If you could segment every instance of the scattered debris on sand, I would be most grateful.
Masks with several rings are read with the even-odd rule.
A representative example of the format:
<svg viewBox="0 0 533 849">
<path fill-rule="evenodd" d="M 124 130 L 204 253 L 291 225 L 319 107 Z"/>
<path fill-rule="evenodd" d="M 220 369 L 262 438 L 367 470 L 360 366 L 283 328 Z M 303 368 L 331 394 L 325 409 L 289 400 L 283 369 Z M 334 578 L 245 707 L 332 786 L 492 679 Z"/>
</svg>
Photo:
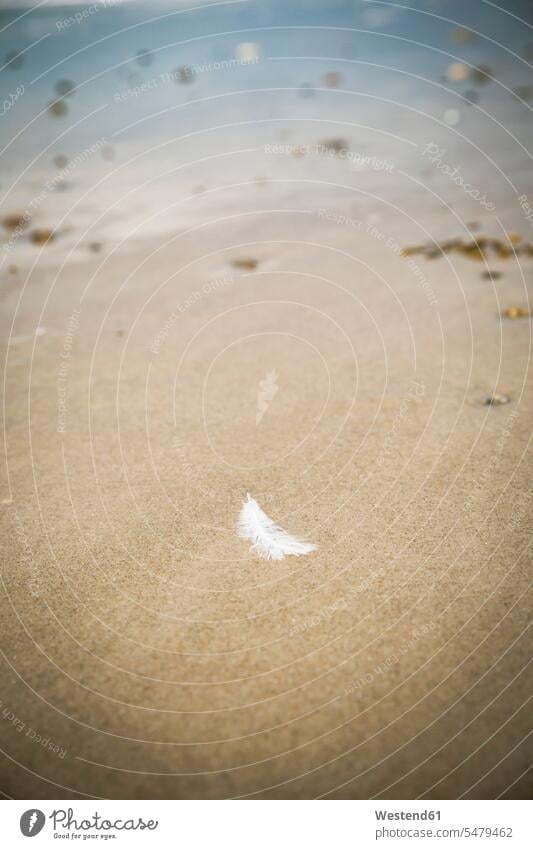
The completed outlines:
<svg viewBox="0 0 533 849">
<path fill-rule="evenodd" d="M 4 229 L 11 231 L 16 229 L 27 225 L 29 219 L 27 217 L 24 213 L 11 213 L 4 217 L 1 222 Z"/>
<path fill-rule="evenodd" d="M 41 228 L 30 231 L 29 237 L 33 244 L 38 246 L 42 246 L 51 242 L 55 239 L 55 235 L 54 231 L 46 228 Z"/>
<path fill-rule="evenodd" d="M 463 241 L 460 237 L 440 242 L 407 247 L 402 249 L 402 256 L 411 256 L 417 254 L 423 255 L 428 259 L 434 259 L 450 253 L 456 253 L 475 261 L 485 261 L 492 255 L 499 259 L 508 259 L 514 255 L 533 256 L 533 244 L 522 241 L 522 237 L 518 234 L 510 233 L 505 240 L 480 236 L 471 241 Z"/>
<path fill-rule="evenodd" d="M 247 271 L 251 271 L 255 270 L 258 264 L 258 260 L 254 258 L 244 257 L 242 258 L 236 258 L 231 261 L 232 266 L 237 269 Z"/>
<path fill-rule="evenodd" d="M 502 312 L 502 317 L 510 319 L 526 318 L 531 316 L 531 312 L 527 308 L 523 307 L 518 307 L 514 306 L 506 309 Z"/>
</svg>

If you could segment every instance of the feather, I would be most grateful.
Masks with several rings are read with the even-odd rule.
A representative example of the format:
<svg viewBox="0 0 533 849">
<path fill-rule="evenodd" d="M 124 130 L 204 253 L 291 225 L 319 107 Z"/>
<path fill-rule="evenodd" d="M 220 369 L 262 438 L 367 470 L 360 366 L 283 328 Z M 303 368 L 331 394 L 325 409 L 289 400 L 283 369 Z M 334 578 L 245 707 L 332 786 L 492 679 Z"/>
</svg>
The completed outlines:
<svg viewBox="0 0 533 849">
<path fill-rule="evenodd" d="M 287 555 L 301 556 L 316 550 L 317 546 L 300 539 L 289 534 L 282 528 L 273 522 L 262 510 L 256 501 L 247 493 L 247 501 L 243 502 L 243 506 L 241 510 L 237 527 L 238 534 L 241 538 L 250 540 L 252 544 L 250 550 L 259 555 L 263 559 L 282 560 Z"/>
</svg>

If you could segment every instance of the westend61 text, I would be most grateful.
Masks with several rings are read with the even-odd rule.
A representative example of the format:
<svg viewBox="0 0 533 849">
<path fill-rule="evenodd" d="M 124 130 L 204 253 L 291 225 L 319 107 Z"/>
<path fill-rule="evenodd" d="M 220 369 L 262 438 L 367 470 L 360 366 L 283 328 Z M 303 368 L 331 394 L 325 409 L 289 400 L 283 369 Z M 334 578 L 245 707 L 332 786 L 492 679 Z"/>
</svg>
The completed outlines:
<svg viewBox="0 0 533 849">
<path fill-rule="evenodd" d="M 436 820 L 440 821 L 440 811 L 426 810 L 418 812 L 400 811 L 394 811 L 392 812 L 380 810 L 375 810 L 376 819 L 381 820 L 423 820 Z"/>
</svg>

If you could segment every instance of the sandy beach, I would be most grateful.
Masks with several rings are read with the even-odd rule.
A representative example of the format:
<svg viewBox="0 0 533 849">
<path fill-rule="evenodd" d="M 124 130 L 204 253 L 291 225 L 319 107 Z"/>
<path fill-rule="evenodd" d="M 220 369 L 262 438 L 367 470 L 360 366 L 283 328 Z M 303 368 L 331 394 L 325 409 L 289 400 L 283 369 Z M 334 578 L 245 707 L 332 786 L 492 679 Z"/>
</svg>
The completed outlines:
<svg viewBox="0 0 533 849">
<path fill-rule="evenodd" d="M 190 124 L 176 135 L 177 112 L 164 115 L 170 136 L 138 136 L 121 115 L 115 131 L 97 125 L 67 153 L 71 159 L 101 137 L 107 139 L 65 176 L 69 191 L 47 190 L 16 240 L 1 255 L 5 457 L 2 475 L 1 735 L 3 795 L 8 798 L 494 799 L 529 796 L 530 539 L 531 327 L 529 315 L 533 230 L 518 196 L 528 192 L 524 109 L 516 115 L 514 147 L 504 130 L 521 108 L 494 83 L 482 108 L 458 105 L 464 122 L 455 127 L 410 98 L 407 76 L 388 107 L 373 93 L 368 104 L 341 57 L 301 71 L 296 60 L 273 106 L 270 92 L 184 109 Z M 235 531 L 239 511 L 248 491 L 275 521 L 319 546 L 313 554 L 272 563 L 258 559 Z M 285 75 L 266 36 L 236 36 L 236 40 L 261 44 L 261 63 L 236 69 L 250 91 L 259 87 L 253 73 Z M 430 143 L 496 206 L 490 211 L 431 161 Z M 44 179 L 39 175 L 15 182 L 3 216 L 27 209 Z M 211 84 L 238 93 L 243 85 L 219 71 Z M 49 226 L 55 234 L 50 243 L 31 243 L 29 233 Z M 343 75 L 337 91 L 319 80 L 332 68 Z M 322 98 L 302 98 L 297 89 L 310 78 Z M 159 103 L 144 100 L 153 128 L 160 125 Z M 106 101 L 127 110 L 141 95 L 114 100 L 110 87 Z M 50 177 L 53 147 L 38 164 Z M 452 59 L 440 55 L 439 81 Z M 8 155 L 31 157 L 22 143 Z"/>
</svg>

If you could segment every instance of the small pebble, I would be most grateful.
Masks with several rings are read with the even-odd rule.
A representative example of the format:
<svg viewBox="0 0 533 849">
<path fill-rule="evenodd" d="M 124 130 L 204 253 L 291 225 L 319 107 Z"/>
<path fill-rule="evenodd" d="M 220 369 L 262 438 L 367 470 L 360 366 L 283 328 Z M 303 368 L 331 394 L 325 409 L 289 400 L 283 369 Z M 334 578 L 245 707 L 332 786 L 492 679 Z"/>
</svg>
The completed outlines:
<svg viewBox="0 0 533 849">
<path fill-rule="evenodd" d="M 450 82 L 460 82 L 468 79 L 469 75 L 469 69 L 464 63 L 458 62 L 454 62 L 449 65 L 447 72 L 447 77 Z"/>
</svg>

